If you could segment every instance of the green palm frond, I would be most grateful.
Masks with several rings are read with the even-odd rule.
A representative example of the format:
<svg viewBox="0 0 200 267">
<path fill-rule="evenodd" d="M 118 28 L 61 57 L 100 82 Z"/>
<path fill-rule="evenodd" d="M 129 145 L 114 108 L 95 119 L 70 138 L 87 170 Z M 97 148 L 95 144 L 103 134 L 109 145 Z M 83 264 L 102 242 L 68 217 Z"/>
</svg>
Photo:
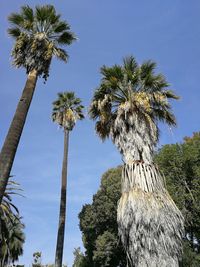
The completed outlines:
<svg viewBox="0 0 200 267">
<path fill-rule="evenodd" d="M 8 31 L 9 35 L 10 35 L 15 38 L 18 38 L 20 36 L 21 32 L 19 28 L 15 27 L 8 29 Z"/>
<path fill-rule="evenodd" d="M 37 70 L 38 75 L 41 76 L 42 75 L 46 80 L 49 74 L 49 69 L 52 57 L 56 57 L 61 60 L 66 62 L 68 58 L 67 51 L 61 47 L 70 45 L 74 41 L 76 40 L 74 33 L 70 31 L 70 26 L 67 22 L 60 19 L 60 15 L 56 13 L 54 6 L 50 5 L 36 6 L 34 10 L 30 6 L 26 5 L 21 7 L 20 13 L 12 13 L 8 18 L 11 26 L 8 30 L 9 35 L 11 35 L 16 41 L 14 47 L 12 51 L 13 60 L 13 64 L 17 67 L 24 67 L 28 73 L 33 69 Z"/>
<path fill-rule="evenodd" d="M 20 187 L 19 189 L 19 184 L 11 180 L 10 180 L 6 188 L 2 202 L 0 206 L 0 209 L 4 217 L 8 217 L 11 213 L 12 216 L 15 216 L 15 214 L 19 215 L 19 211 L 18 209 L 12 202 L 12 195 L 17 195 L 24 196 L 18 191 L 23 191 Z"/>
<path fill-rule="evenodd" d="M 34 19 L 34 13 L 32 8 L 27 5 L 26 6 L 22 6 L 21 8 L 21 12 L 23 15 L 24 20 L 29 21 L 27 22 L 33 23 Z"/>
<path fill-rule="evenodd" d="M 10 216 L 12 218 L 8 221 L 4 219 L 1 220 L 2 232 L 3 232 L 2 237 L 2 241 L 0 249 L 0 262 L 1 266 L 7 266 L 7 264 L 9 264 L 13 263 L 19 259 L 19 258 L 23 253 L 23 245 L 25 241 L 25 238 L 23 230 L 24 229 L 24 225 L 21 221 L 21 217 Z"/>
<path fill-rule="evenodd" d="M 153 75 L 156 68 L 156 64 L 155 62 L 151 60 L 148 60 L 144 62 L 140 67 L 141 71 L 141 75 L 142 77 L 146 77 L 148 75 Z"/>
<path fill-rule="evenodd" d="M 110 131 L 109 123 L 104 123 L 101 121 L 97 121 L 96 124 L 95 128 L 97 133 L 98 133 L 100 137 L 102 140 L 103 141 L 107 138 L 109 137 Z"/>
<path fill-rule="evenodd" d="M 53 53 L 59 60 L 64 61 L 66 62 L 69 56 L 68 56 L 67 52 L 63 49 L 56 47 L 54 47 Z"/>
<path fill-rule="evenodd" d="M 155 120 L 163 122 L 171 126 L 176 126 L 177 122 L 176 124 L 176 119 L 174 114 L 168 110 L 167 109 L 163 109 L 155 108 L 153 114 L 152 112 L 152 116 L 154 116 Z"/>
<path fill-rule="evenodd" d="M 177 95 L 171 90 L 166 90 L 163 92 L 167 98 L 177 99 L 176 100 L 180 99 L 181 98 Z"/>
<path fill-rule="evenodd" d="M 8 15 L 8 21 L 13 25 L 17 26 L 21 28 L 23 28 L 24 19 L 23 15 L 16 13 L 11 13 L 9 17 Z"/>
<path fill-rule="evenodd" d="M 60 33 L 64 32 L 68 30 L 70 30 L 70 28 L 68 24 L 66 22 L 62 21 L 58 21 L 54 26 L 53 29 L 54 33 Z"/>
<path fill-rule="evenodd" d="M 110 68 L 111 67 L 106 67 L 105 65 L 101 67 L 100 71 L 103 76 L 102 81 L 108 83 L 112 85 L 112 84 L 115 85 L 117 81 L 122 80 L 123 78 L 123 74 L 120 66 L 118 65 L 114 65 L 114 66 Z"/>
<path fill-rule="evenodd" d="M 17 207 L 12 203 L 11 195 L 19 193 L 14 191 L 21 191 L 19 184 L 15 182 L 10 180 L 6 189 L 0 208 L 0 223 L 1 227 L 0 238 L 1 242 L 0 251 L 0 266 L 7 266 L 7 264 L 14 263 L 14 261 L 18 260 L 19 256 L 23 254 L 23 246 L 25 239 L 24 233 L 23 232 L 24 226 L 20 219 L 22 219 L 19 215 L 19 211 Z"/>
<path fill-rule="evenodd" d="M 75 39 L 75 37 L 73 33 L 68 31 L 67 33 L 66 31 L 62 33 L 57 39 L 57 43 L 60 45 L 70 45 Z"/>
<path fill-rule="evenodd" d="M 138 67 L 138 65 L 134 57 L 132 56 L 128 56 L 130 57 L 126 57 L 123 59 L 123 63 L 124 69 L 128 72 L 133 72 L 131 73 L 135 72 Z"/>
</svg>

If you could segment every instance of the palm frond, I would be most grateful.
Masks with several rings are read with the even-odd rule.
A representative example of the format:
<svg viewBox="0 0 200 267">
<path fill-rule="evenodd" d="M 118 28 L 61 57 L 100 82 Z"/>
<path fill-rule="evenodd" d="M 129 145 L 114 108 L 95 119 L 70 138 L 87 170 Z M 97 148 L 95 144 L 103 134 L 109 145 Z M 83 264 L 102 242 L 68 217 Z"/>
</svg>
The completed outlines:
<svg viewBox="0 0 200 267">
<path fill-rule="evenodd" d="M 61 33 L 67 30 L 70 30 L 70 27 L 67 22 L 63 21 L 59 21 L 59 22 L 54 25 L 56 26 L 53 26 L 53 31 L 56 33 Z"/>
<path fill-rule="evenodd" d="M 49 21 L 53 22 L 54 23 L 58 21 L 59 19 L 60 18 L 56 16 L 56 12 L 54 6 L 50 5 L 45 5 L 41 6 L 36 6 L 35 9 L 35 16 L 38 22 L 42 22 L 41 23 L 48 20 Z"/>
<path fill-rule="evenodd" d="M 154 71 L 156 67 L 156 63 L 151 60 L 149 60 L 145 61 L 140 67 L 141 71 L 141 77 L 147 77 L 145 76 L 150 75 L 154 74 Z"/>
<path fill-rule="evenodd" d="M 16 13 L 11 13 L 9 17 L 8 15 L 8 20 L 12 25 L 16 26 L 23 27 L 24 20 L 23 15 Z"/>
<path fill-rule="evenodd" d="M 181 98 L 173 92 L 175 91 L 169 90 L 165 90 L 164 93 L 167 99 L 168 98 L 176 99 L 177 100 Z"/>
<path fill-rule="evenodd" d="M 57 43 L 61 45 L 70 45 L 75 39 L 76 41 L 76 38 L 74 34 L 73 33 L 69 31 L 66 31 L 62 33 L 57 39 Z"/>
<path fill-rule="evenodd" d="M 1 227 L 0 238 L 1 242 L 0 251 L 0 265 L 2 266 L 6 266 L 12 262 L 12 263 L 16 260 L 18 260 L 18 258 L 23 252 L 23 244 L 25 240 L 24 234 L 23 231 L 24 226 L 21 221 L 21 217 L 19 215 L 19 211 L 17 207 L 12 202 L 12 200 L 11 195 L 17 193 L 15 194 L 19 194 L 14 190 L 19 190 L 19 187 L 18 189 L 19 184 L 15 182 L 10 180 L 6 189 L 2 202 L 0 206 L 0 223 Z"/>
<path fill-rule="evenodd" d="M 15 27 L 13 28 L 9 28 L 8 31 L 9 35 L 10 35 L 15 38 L 18 38 L 20 36 L 21 32 L 19 28 Z"/>
<path fill-rule="evenodd" d="M 95 128 L 97 133 L 102 141 L 103 141 L 107 138 L 108 138 L 110 133 L 109 124 L 103 123 L 101 122 L 103 121 L 97 121 L 96 124 Z"/>
<path fill-rule="evenodd" d="M 30 6 L 26 5 L 27 6 L 22 6 L 21 9 L 21 13 L 22 13 L 25 20 L 31 23 L 33 23 L 34 19 L 34 14 L 33 10 Z"/>
<path fill-rule="evenodd" d="M 118 81 L 123 79 L 123 74 L 121 66 L 117 65 L 115 65 L 112 67 L 106 67 L 105 65 L 101 67 L 100 72 L 103 76 L 103 81 L 110 82 L 113 80 L 113 83 L 115 80 Z"/>
<path fill-rule="evenodd" d="M 56 47 L 54 47 L 53 54 L 55 56 L 60 60 L 66 62 L 67 62 L 68 57 L 69 57 L 66 51 L 63 49 Z"/>
<path fill-rule="evenodd" d="M 124 69 L 128 72 L 134 73 L 138 66 L 138 65 L 134 57 L 132 56 L 127 56 L 129 57 L 125 57 L 123 60 L 123 65 Z"/>
</svg>

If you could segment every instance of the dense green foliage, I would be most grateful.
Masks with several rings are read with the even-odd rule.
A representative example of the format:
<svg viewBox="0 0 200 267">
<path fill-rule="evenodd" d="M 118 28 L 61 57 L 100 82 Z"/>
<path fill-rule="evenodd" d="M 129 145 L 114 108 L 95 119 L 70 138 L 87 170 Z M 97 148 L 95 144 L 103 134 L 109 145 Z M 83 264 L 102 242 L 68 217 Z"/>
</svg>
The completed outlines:
<svg viewBox="0 0 200 267">
<path fill-rule="evenodd" d="M 74 255 L 74 262 L 72 267 L 88 267 L 88 263 L 86 258 L 82 252 L 81 252 L 80 248 L 76 248 L 73 253 Z"/>
<path fill-rule="evenodd" d="M 185 137 L 183 143 L 179 144 L 164 145 L 157 153 L 155 160 L 164 174 L 166 178 L 167 187 L 173 199 L 182 212 L 185 218 L 186 237 L 184 243 L 183 267 L 196 267 L 200 266 L 200 132 L 194 134 L 191 138 Z M 80 220 L 80 227 L 83 237 L 83 243 L 86 250 L 84 258 L 88 261 L 88 266 L 102 267 L 103 266 L 119 266 L 119 262 L 124 263 L 120 266 L 125 266 L 125 255 L 118 239 L 117 228 L 117 203 L 120 197 L 121 169 L 119 166 L 118 168 L 109 170 L 103 175 L 100 188 L 93 198 L 92 204 L 84 205 L 79 216 Z M 79 267 L 84 267 L 82 264 L 74 266 Z"/>
<path fill-rule="evenodd" d="M 19 256 L 22 255 L 23 251 L 24 237 L 24 226 L 21 221 L 21 218 L 16 216 L 16 215 L 11 214 L 9 218 L 5 218 L 5 217 L 1 218 L 2 235 L 2 244 L 0 248 L 0 266 L 5 266 L 9 263 L 13 263 L 18 260 Z"/>
<path fill-rule="evenodd" d="M 84 205 L 82 210 L 79 215 L 80 221 L 80 228 L 83 234 L 83 242 L 86 249 L 85 257 L 88 263 L 87 267 L 88 266 L 110 266 L 114 267 L 126 265 L 125 255 L 117 234 L 118 228 L 116 219 L 117 215 L 117 203 L 120 197 L 121 172 L 121 168 L 120 167 L 108 170 L 102 177 L 100 189 L 98 191 L 93 197 L 93 203 L 91 204 Z M 83 266 L 81 265 L 77 265 L 77 267 Z"/>
<path fill-rule="evenodd" d="M 24 231 L 24 226 L 22 222 L 17 207 L 13 203 L 11 196 L 13 194 L 19 194 L 15 191 L 20 189 L 18 188 L 18 184 L 13 181 L 9 181 L 9 182 L 3 197 L 2 203 L 0 206 L 0 266 L 2 267 L 8 264 L 13 263 L 18 260 L 19 256 L 23 254 L 23 245 L 25 240 Z"/>
</svg>

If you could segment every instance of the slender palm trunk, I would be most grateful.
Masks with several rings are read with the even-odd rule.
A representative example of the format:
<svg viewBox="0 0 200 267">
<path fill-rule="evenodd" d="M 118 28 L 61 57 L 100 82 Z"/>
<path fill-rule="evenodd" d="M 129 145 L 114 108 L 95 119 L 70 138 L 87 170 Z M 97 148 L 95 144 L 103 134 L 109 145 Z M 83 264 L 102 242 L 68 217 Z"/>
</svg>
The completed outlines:
<svg viewBox="0 0 200 267">
<path fill-rule="evenodd" d="M 59 224 L 58 228 L 57 239 L 56 251 L 55 260 L 55 267 L 61 267 L 62 265 L 63 252 L 64 242 L 65 225 L 66 215 L 66 199 L 67 179 L 67 162 L 68 156 L 69 136 L 69 131 L 65 129 L 64 132 L 64 153 L 63 157 L 62 174 L 61 192 L 60 205 Z"/>
<path fill-rule="evenodd" d="M 19 142 L 25 123 L 28 112 L 32 99 L 36 85 L 37 79 L 37 71 L 33 70 L 28 75 L 28 77 L 21 97 L 18 103 L 18 105 L 13 119 L 11 124 L 0 154 L 0 205 L 2 201 L 2 200 L 10 174 Z"/>
</svg>

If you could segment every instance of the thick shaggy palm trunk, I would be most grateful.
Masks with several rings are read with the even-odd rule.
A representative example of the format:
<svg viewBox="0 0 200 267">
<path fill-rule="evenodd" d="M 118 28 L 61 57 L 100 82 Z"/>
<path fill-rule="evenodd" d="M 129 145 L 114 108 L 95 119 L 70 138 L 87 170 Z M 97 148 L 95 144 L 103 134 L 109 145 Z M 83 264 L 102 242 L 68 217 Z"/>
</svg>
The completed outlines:
<svg viewBox="0 0 200 267">
<path fill-rule="evenodd" d="M 115 121 L 111 131 L 111 136 L 112 140 L 117 147 L 120 152 L 123 156 L 123 159 L 126 163 L 130 161 L 137 160 L 142 160 L 147 163 L 151 163 L 154 149 L 158 139 L 158 130 L 156 125 L 145 117 L 138 116 L 140 115 L 136 113 L 123 112 L 125 110 L 119 110 L 118 113 L 119 113 Z"/>
<path fill-rule="evenodd" d="M 19 142 L 25 123 L 28 112 L 32 99 L 36 84 L 37 80 L 37 72 L 33 69 L 28 75 L 27 81 L 21 97 L 18 104 L 14 117 L 11 124 L 0 154 L 0 205 L 2 201 L 2 200 L 10 174 Z"/>
<path fill-rule="evenodd" d="M 182 252 L 182 239 L 184 231 L 184 224 L 183 217 L 168 193 L 165 187 L 164 177 L 162 176 L 157 167 L 153 164 L 138 162 L 133 162 L 124 165 L 122 176 L 122 195 L 118 207 L 118 216 L 119 234 L 123 244 L 127 252 L 127 256 L 131 267 L 178 267 Z"/>
<path fill-rule="evenodd" d="M 139 114 L 127 111 L 119 110 L 118 115 L 115 121 L 111 135 L 113 141 L 118 148 L 122 155 L 125 163 L 122 176 L 122 195 L 118 207 L 118 223 L 119 233 L 129 261 L 130 267 L 178 267 L 182 252 L 182 240 L 184 229 L 183 217 L 168 193 L 165 186 L 164 178 L 161 174 L 156 166 L 152 163 L 153 151 L 158 139 L 158 129 L 155 123 L 147 117 L 143 117 Z"/>
<path fill-rule="evenodd" d="M 62 265 L 63 252 L 64 242 L 65 227 L 66 213 L 66 200 L 67 180 L 67 162 L 68 154 L 69 136 L 69 132 L 68 130 L 64 130 L 64 153 L 63 157 L 62 174 L 61 192 L 60 205 L 59 224 L 58 228 L 57 239 L 56 251 L 55 260 L 55 267 L 61 267 Z"/>
</svg>

